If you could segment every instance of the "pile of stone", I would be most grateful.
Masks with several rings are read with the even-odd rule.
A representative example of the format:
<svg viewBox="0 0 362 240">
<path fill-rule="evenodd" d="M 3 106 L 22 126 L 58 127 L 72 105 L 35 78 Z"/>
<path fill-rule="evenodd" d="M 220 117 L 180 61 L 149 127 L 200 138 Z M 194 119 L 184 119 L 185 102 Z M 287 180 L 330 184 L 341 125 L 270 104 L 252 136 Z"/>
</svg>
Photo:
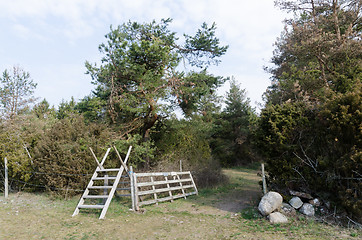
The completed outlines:
<svg viewBox="0 0 362 240">
<path fill-rule="evenodd" d="M 264 195 L 261 200 L 259 204 L 258 209 L 262 215 L 267 217 L 271 223 L 287 223 L 288 221 L 287 216 L 292 216 L 296 214 L 296 210 L 303 214 L 310 217 L 314 216 L 315 212 L 314 206 L 319 206 L 321 202 L 317 199 L 313 199 L 311 195 L 304 193 L 294 191 L 290 191 L 290 194 L 293 196 L 288 203 L 283 202 L 283 197 L 279 193 L 271 191 Z"/>
</svg>

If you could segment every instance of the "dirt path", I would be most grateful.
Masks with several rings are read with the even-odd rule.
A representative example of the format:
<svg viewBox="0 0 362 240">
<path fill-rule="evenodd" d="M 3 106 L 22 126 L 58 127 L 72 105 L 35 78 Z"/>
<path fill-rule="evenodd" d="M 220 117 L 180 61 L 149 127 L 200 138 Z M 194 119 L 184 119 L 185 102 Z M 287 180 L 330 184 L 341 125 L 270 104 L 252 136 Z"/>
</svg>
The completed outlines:
<svg viewBox="0 0 362 240">
<path fill-rule="evenodd" d="M 186 210 L 192 213 L 199 213 L 224 216 L 228 215 L 235 216 L 243 209 L 254 206 L 261 196 L 261 192 L 259 184 L 260 178 L 254 170 L 246 170 L 224 169 L 223 172 L 229 179 L 229 183 L 226 185 L 218 187 L 214 189 L 204 189 L 200 190 L 200 195 L 192 198 L 185 202 L 182 211 Z"/>
<path fill-rule="evenodd" d="M 223 171 L 229 178 L 231 183 L 235 187 L 225 194 L 225 196 L 221 196 L 222 198 L 220 203 L 216 207 L 221 210 L 224 211 L 237 213 L 246 207 L 255 206 L 256 200 L 257 202 L 262 195 L 258 182 L 261 180 L 257 175 L 255 171 L 242 171 L 229 169 Z"/>
</svg>

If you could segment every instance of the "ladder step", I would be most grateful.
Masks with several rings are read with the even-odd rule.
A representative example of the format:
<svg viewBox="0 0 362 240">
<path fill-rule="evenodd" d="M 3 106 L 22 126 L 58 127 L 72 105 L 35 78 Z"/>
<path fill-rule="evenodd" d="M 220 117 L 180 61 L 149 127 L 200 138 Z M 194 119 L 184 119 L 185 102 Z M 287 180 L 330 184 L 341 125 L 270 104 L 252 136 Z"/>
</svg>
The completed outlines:
<svg viewBox="0 0 362 240">
<path fill-rule="evenodd" d="M 112 186 L 91 186 L 89 187 L 87 188 L 89 189 L 112 189 Z"/>
<path fill-rule="evenodd" d="M 101 169 L 99 170 L 98 168 L 97 172 L 111 172 L 109 171 L 113 172 L 111 171 L 117 171 L 117 172 L 121 169 L 119 168 L 114 168 L 112 169 Z"/>
<path fill-rule="evenodd" d="M 108 198 L 109 195 L 86 195 L 88 196 L 84 196 L 83 198 L 90 199 L 103 199 Z"/>
<path fill-rule="evenodd" d="M 103 209 L 104 207 L 104 205 L 79 205 L 78 208 L 82 208 L 97 209 Z"/>
<path fill-rule="evenodd" d="M 118 188 L 115 190 L 131 190 L 131 188 L 129 187 L 125 187 L 127 188 Z"/>
<path fill-rule="evenodd" d="M 106 177 L 94 177 L 96 178 L 92 178 L 92 180 L 105 180 L 106 178 Z M 114 180 L 117 178 L 114 176 L 110 176 L 108 177 L 107 178 L 109 180 Z"/>
</svg>

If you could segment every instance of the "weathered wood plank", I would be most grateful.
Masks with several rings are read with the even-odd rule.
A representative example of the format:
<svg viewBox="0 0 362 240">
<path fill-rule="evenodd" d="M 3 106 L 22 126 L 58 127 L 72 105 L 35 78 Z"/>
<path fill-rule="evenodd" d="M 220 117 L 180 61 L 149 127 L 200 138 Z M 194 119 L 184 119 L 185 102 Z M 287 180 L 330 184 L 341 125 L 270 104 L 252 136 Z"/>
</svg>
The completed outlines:
<svg viewBox="0 0 362 240">
<path fill-rule="evenodd" d="M 148 205 L 157 203 L 171 200 L 171 197 L 165 197 L 163 198 L 158 198 L 156 202 L 156 200 L 151 200 L 139 202 L 139 206 Z M 181 198 L 186 196 L 187 198 L 187 196 L 196 195 L 196 192 L 191 192 L 189 193 L 184 194 L 186 195 L 182 194 L 178 195 L 173 195 L 173 199 Z"/>
<path fill-rule="evenodd" d="M 109 195 L 88 195 L 83 197 L 86 199 L 101 199 L 108 198 Z"/>
<path fill-rule="evenodd" d="M 165 180 L 167 183 L 167 187 L 169 195 L 171 199 L 171 202 L 173 202 L 172 189 L 171 191 L 170 186 L 168 182 L 168 178 L 169 177 L 165 176 Z"/>
<path fill-rule="evenodd" d="M 179 176 L 178 174 L 177 177 L 182 191 L 183 195 L 185 195 L 185 191 L 183 187 L 183 185 Z M 184 196 L 184 199 L 186 199 L 186 196 Z"/>
<path fill-rule="evenodd" d="M 112 168 L 108 169 L 100 169 L 96 171 L 99 172 L 117 172 L 121 169 L 120 168 L 116 168 L 110 169 Z"/>
<path fill-rule="evenodd" d="M 89 189 L 112 189 L 112 186 L 91 186 L 89 187 L 87 188 Z"/>
<path fill-rule="evenodd" d="M 154 191 L 154 195 L 153 193 L 154 197 L 154 198 L 157 202 L 157 193 L 155 191 L 155 186 L 153 176 L 151 176 L 150 179 L 151 179 L 152 189 Z M 158 205 L 158 202 L 155 203 Z"/>
<path fill-rule="evenodd" d="M 120 161 L 122 166 L 123 166 L 126 171 L 127 175 L 129 171 L 126 165 L 123 161 L 118 151 L 115 146 L 113 146 Z"/>
<path fill-rule="evenodd" d="M 108 176 L 107 174 L 106 176 L 103 177 L 96 177 L 96 178 L 92 178 L 92 180 L 105 180 L 107 178 L 108 180 L 115 180 L 116 179 L 116 176 Z M 108 177 L 106 177 L 107 175 Z"/>
<path fill-rule="evenodd" d="M 178 190 L 190 188 L 194 188 L 194 185 L 184 185 L 183 187 L 178 186 L 178 187 L 162 188 L 154 190 L 143 191 L 139 191 L 138 194 L 138 196 L 150 194 L 156 193 L 160 193 L 165 192 Z"/>
<path fill-rule="evenodd" d="M 170 176 L 183 175 L 190 174 L 190 171 L 186 171 L 188 172 L 162 172 L 146 173 L 135 173 L 137 177 L 147 177 L 154 176 L 152 177 L 159 176 Z"/>
<path fill-rule="evenodd" d="M 104 207 L 104 205 L 79 205 L 78 208 L 85 209 L 83 208 L 96 209 L 103 209 Z"/>
<path fill-rule="evenodd" d="M 98 160 L 91 147 L 89 147 L 90 150 L 94 158 L 97 163 L 97 164 L 101 170 L 102 168 L 103 170 L 103 167 Z"/>
<path fill-rule="evenodd" d="M 134 172 L 133 176 L 134 188 L 135 199 L 134 197 L 135 206 L 135 210 L 138 211 L 139 211 L 139 193 L 137 183 L 137 176 Z"/>
<path fill-rule="evenodd" d="M 191 180 L 192 180 L 193 186 L 196 192 L 196 195 L 198 195 L 198 191 L 195 183 L 191 174 L 191 172 L 189 172 Z"/>
<path fill-rule="evenodd" d="M 146 182 L 138 183 L 138 187 L 143 187 L 155 185 L 163 185 L 168 183 L 165 181 L 154 181 L 153 183 L 151 182 Z M 174 180 L 169 180 L 168 182 L 169 184 L 183 182 L 192 182 L 191 178 L 186 179 Z"/>
<path fill-rule="evenodd" d="M 135 211 L 135 197 L 134 188 L 133 173 L 133 168 L 134 167 L 130 166 L 130 170 L 129 174 L 130 178 L 131 196 L 132 202 L 132 210 Z"/>
<path fill-rule="evenodd" d="M 105 178 L 104 181 L 104 186 L 108 186 L 109 185 L 108 176 L 109 175 L 105 175 L 104 178 Z M 106 195 L 108 194 L 108 191 L 105 187 L 103 190 L 103 194 Z M 106 200 L 104 198 L 103 204 L 105 204 Z"/>
</svg>

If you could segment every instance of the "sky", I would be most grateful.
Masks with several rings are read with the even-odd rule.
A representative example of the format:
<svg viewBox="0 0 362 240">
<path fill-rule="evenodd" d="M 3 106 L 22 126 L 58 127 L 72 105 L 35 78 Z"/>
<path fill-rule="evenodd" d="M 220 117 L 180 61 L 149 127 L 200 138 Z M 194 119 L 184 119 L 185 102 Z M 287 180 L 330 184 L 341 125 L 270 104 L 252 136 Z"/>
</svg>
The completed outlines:
<svg viewBox="0 0 362 240">
<path fill-rule="evenodd" d="M 106 41 L 104 36 L 110 31 L 110 25 L 117 26 L 130 20 L 145 23 L 155 20 L 159 22 L 163 18 L 173 18 L 170 29 L 178 33 L 181 38 L 183 34 L 193 35 L 204 21 L 211 25 L 214 21 L 217 26 L 216 34 L 222 45 L 228 45 L 229 49 L 221 59 L 221 63 L 217 66 L 210 67 L 209 72 L 217 76 L 232 77 L 246 90 L 251 103 L 255 107 L 262 102 L 262 95 L 270 84 L 270 75 L 263 70 L 263 66 L 269 66 L 274 48 L 273 45 L 284 28 L 283 21 L 287 14 L 274 7 L 274 0 L 117 0 L 0 0 L 0 72 L 18 65 L 30 74 L 32 79 L 37 85 L 34 95 L 41 100 L 45 98 L 52 105 L 56 107 L 63 101 L 68 101 L 73 97 L 78 100 L 91 93 L 95 86 L 91 84 L 91 77 L 86 74 L 85 62 L 99 62 L 102 56 L 98 50 L 98 45 Z M 219 89 L 219 95 L 225 95 L 230 85 L 226 84 Z"/>
</svg>

